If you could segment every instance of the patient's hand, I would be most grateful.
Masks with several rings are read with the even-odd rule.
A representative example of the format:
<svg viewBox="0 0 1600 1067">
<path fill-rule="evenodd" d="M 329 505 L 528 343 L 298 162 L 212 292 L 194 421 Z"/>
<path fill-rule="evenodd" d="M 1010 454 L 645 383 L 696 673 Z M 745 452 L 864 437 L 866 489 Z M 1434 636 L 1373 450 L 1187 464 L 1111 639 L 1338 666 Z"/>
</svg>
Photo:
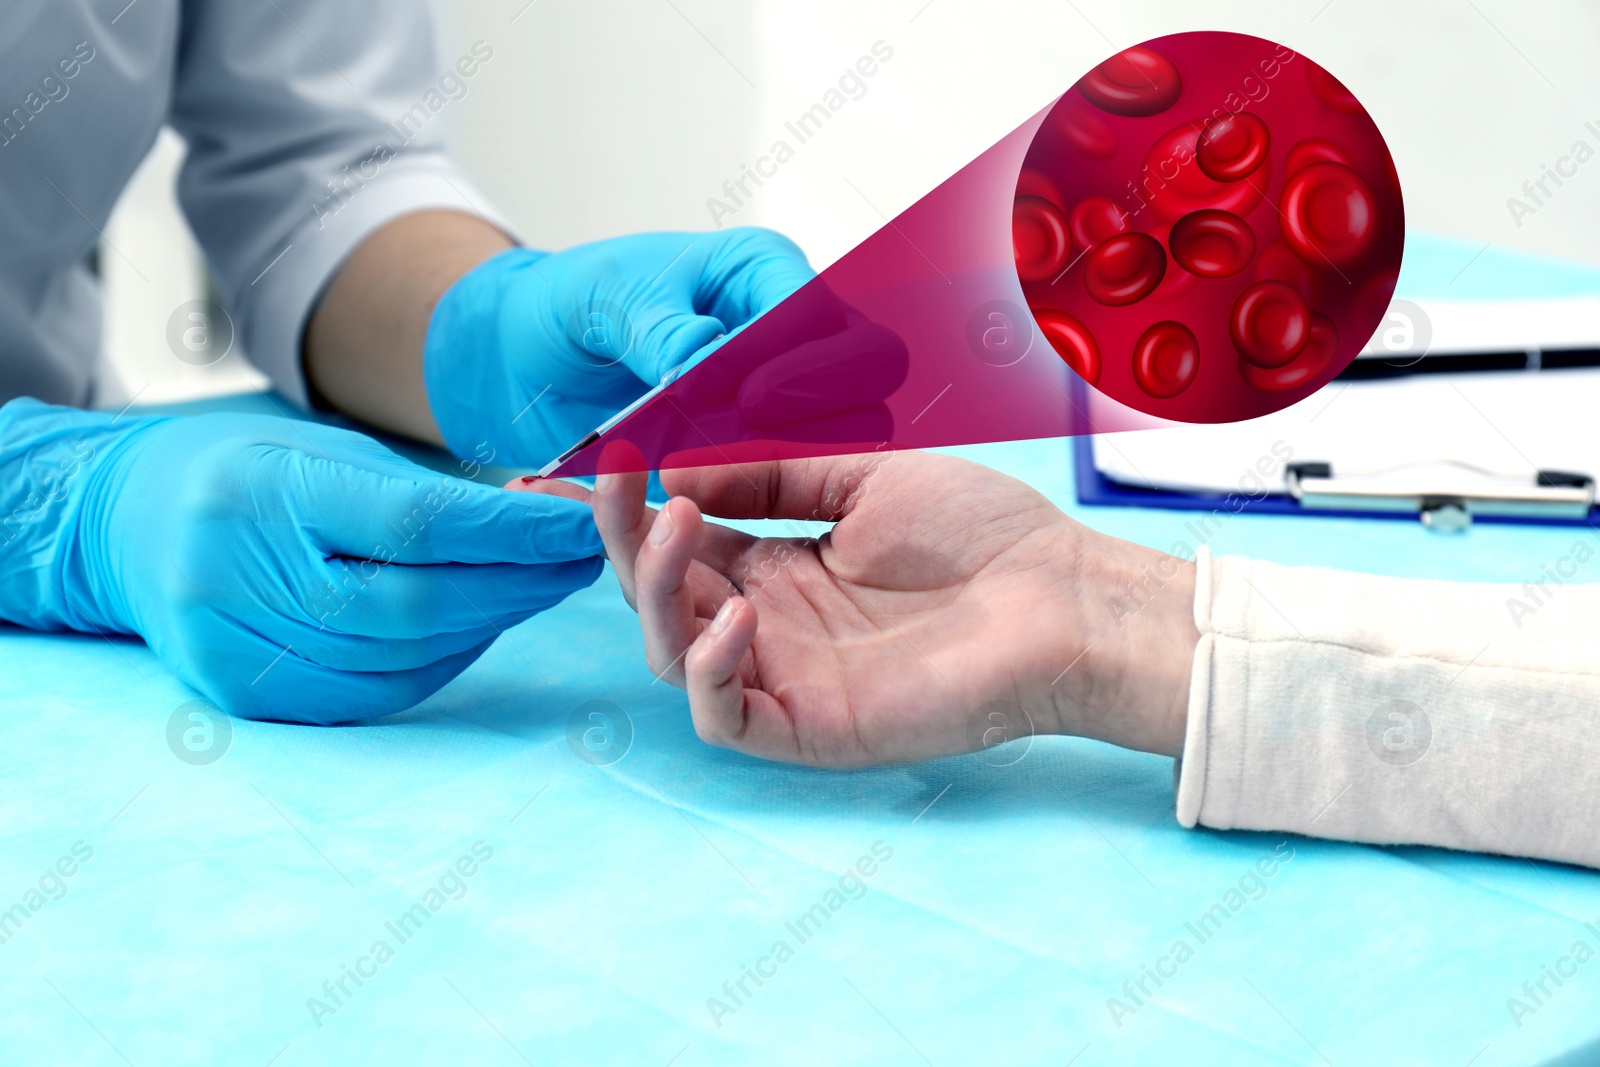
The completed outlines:
<svg viewBox="0 0 1600 1067">
<path fill-rule="evenodd" d="M 687 689 L 695 728 L 706 741 L 762 757 L 834 768 L 967 752 L 982 744 L 988 709 L 999 700 L 1025 711 L 1037 733 L 1073 733 L 1162 754 L 1181 751 L 1193 647 L 1193 565 L 1095 532 L 1073 521 L 1023 483 L 968 461 L 914 452 L 886 453 L 662 472 L 663 485 L 673 497 L 659 515 L 645 505 L 645 474 L 604 475 L 592 498 L 596 519 L 625 595 L 640 613 L 649 664 L 663 679 Z M 754 537 L 702 520 L 702 513 L 721 517 L 839 520 L 822 538 Z M 528 488 L 572 496 L 583 492 L 570 484 L 534 483 Z"/>
</svg>

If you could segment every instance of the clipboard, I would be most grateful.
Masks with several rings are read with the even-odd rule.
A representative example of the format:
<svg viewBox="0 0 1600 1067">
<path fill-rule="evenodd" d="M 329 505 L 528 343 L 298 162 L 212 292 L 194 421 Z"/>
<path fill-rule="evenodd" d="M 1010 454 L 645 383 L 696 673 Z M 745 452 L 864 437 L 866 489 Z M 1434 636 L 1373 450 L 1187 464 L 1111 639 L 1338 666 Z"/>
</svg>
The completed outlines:
<svg viewBox="0 0 1600 1067">
<path fill-rule="evenodd" d="M 1244 424 L 1194 425 L 1076 438 L 1073 445 L 1075 482 L 1080 505 L 1416 520 L 1438 530 L 1459 530 L 1475 522 L 1569 525 L 1592 523 L 1600 468 L 1600 269 L 1517 253 L 1481 250 L 1467 264 L 1488 261 L 1472 286 L 1453 286 L 1463 271 L 1449 264 L 1460 243 L 1412 234 L 1397 299 L 1362 354 L 1328 387 L 1291 408 Z M 1072 400 L 1091 414 L 1105 399 L 1075 381 L 1081 393 Z M 1540 293 L 1541 270 L 1553 295 Z"/>
<path fill-rule="evenodd" d="M 1389 482 L 1363 474 L 1338 477 L 1329 462 L 1287 463 L 1283 485 L 1261 495 L 1245 491 L 1223 494 L 1192 493 L 1120 483 L 1109 478 L 1096 466 L 1094 438 L 1085 436 L 1072 441 L 1077 502 L 1085 506 L 1136 507 L 1274 515 L 1316 516 L 1420 521 L 1431 528 L 1447 531 L 1463 529 L 1475 522 L 1547 525 L 1584 525 L 1592 523 L 1596 499 L 1595 477 L 1578 471 L 1541 470 L 1528 480 L 1508 479 L 1488 471 L 1466 470 L 1486 477 L 1478 490 L 1453 490 L 1423 481 L 1433 470 L 1409 470 Z"/>
</svg>

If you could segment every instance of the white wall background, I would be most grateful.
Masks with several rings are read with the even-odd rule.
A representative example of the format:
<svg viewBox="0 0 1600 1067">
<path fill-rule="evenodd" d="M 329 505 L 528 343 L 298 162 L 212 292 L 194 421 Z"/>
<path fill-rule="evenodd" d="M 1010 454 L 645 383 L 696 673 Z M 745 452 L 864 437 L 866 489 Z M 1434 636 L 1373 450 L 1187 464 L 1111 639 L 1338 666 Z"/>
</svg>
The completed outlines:
<svg viewBox="0 0 1600 1067">
<path fill-rule="evenodd" d="M 453 110 L 462 164 L 535 246 L 558 247 L 634 230 L 711 227 L 707 201 L 782 134 L 783 123 L 807 108 L 879 39 L 895 52 L 855 99 L 724 224 L 764 224 L 788 231 L 822 267 L 1005 133 L 1117 48 L 1181 29 L 1232 29 L 1281 41 L 1326 66 L 1359 95 L 1387 137 L 1401 175 L 1413 226 L 1600 264 L 1600 158 L 1591 161 L 1533 216 L 1516 227 L 1505 203 L 1581 137 L 1599 150 L 1600 106 L 1600 5 L 1587 0 L 1275 0 L 810 0 L 439 0 L 449 57 L 481 38 L 497 52 Z M 107 350 L 133 391 L 149 381 L 143 400 L 236 389 L 251 379 L 230 358 L 207 372 L 176 364 L 163 339 L 165 312 L 191 296 L 175 292 L 156 314 L 119 305 L 112 276 Z M 171 147 L 146 170 L 107 233 L 174 264 L 192 256 L 170 204 Z M 195 275 L 171 272 L 192 289 Z"/>
</svg>

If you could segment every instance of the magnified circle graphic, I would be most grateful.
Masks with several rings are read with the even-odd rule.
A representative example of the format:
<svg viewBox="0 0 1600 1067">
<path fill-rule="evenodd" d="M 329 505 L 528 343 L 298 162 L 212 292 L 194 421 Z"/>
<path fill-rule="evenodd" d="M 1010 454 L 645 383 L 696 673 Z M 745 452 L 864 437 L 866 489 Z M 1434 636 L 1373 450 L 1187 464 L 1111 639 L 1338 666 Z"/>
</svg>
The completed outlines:
<svg viewBox="0 0 1600 1067">
<path fill-rule="evenodd" d="M 619 363 L 632 350 L 635 340 L 634 326 L 631 318 L 621 306 L 609 300 L 595 299 L 583 303 L 568 315 L 566 326 L 568 335 L 575 343 L 585 363 L 598 367 L 608 367 Z"/>
<path fill-rule="evenodd" d="M 1302 400 L 1336 376 L 1375 334 L 1390 303 L 1404 245 L 1404 209 L 1398 177 L 1384 138 L 1361 104 L 1333 74 L 1285 46 L 1244 34 L 1200 30 L 1157 38 L 1108 57 L 1062 95 L 1035 134 L 1018 177 L 1012 229 L 1019 278 L 1026 302 L 1059 357 L 1106 396 L 1141 412 L 1182 422 L 1213 423 L 1256 418 Z"/>
</svg>

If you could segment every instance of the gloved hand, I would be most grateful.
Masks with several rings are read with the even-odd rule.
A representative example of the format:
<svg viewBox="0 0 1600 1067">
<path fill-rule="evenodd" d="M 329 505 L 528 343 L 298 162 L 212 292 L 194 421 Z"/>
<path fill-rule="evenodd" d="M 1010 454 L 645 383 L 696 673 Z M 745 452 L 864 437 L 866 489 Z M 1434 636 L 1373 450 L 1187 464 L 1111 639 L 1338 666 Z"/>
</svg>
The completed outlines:
<svg viewBox="0 0 1600 1067">
<path fill-rule="evenodd" d="M 486 444 L 506 463 L 536 467 L 548 462 L 722 335 L 729 335 L 771 308 L 815 276 L 797 247 L 781 235 L 761 229 L 740 228 L 710 233 L 658 233 L 608 239 L 553 254 L 515 248 L 485 262 L 458 280 L 440 299 L 432 317 L 424 352 L 424 380 L 433 415 L 449 447 L 464 457 Z"/>
<path fill-rule="evenodd" d="M 509 493 L 421 468 L 361 434 L 289 419 L 234 415 L 112 418 L 18 399 L 0 409 L 0 516 L 0 605 L 0 616 L 27 626 L 138 633 L 180 678 L 238 716 L 325 723 L 402 711 L 434 692 L 472 663 L 505 630 L 594 581 L 601 571 L 600 541 L 587 508 L 575 501 Z"/>
</svg>

